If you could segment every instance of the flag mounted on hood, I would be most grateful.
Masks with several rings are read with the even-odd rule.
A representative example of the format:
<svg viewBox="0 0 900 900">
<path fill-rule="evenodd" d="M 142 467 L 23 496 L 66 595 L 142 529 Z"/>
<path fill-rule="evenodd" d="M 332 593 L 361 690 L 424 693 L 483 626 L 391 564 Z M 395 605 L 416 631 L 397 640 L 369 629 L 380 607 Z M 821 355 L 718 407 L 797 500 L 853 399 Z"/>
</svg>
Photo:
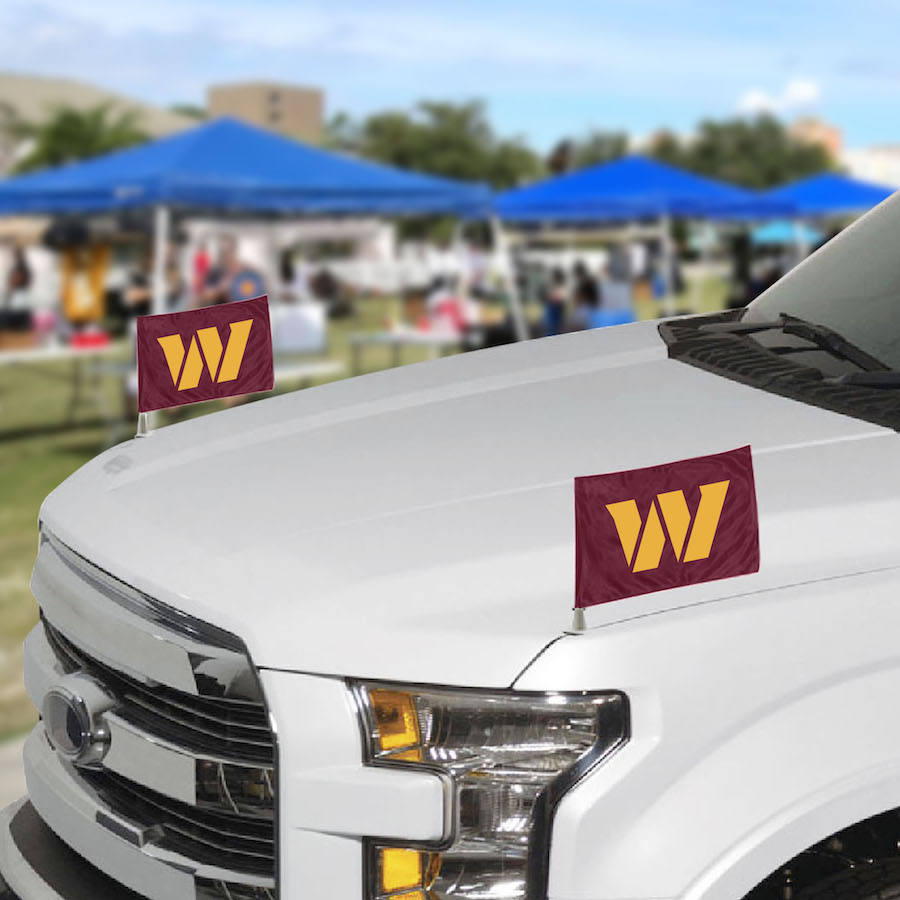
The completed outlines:
<svg viewBox="0 0 900 900">
<path fill-rule="evenodd" d="M 273 354 L 267 296 L 249 300 L 182 312 L 140 317 L 137 321 L 138 405 L 140 413 L 202 401 L 270 390 L 274 387 Z"/>
</svg>

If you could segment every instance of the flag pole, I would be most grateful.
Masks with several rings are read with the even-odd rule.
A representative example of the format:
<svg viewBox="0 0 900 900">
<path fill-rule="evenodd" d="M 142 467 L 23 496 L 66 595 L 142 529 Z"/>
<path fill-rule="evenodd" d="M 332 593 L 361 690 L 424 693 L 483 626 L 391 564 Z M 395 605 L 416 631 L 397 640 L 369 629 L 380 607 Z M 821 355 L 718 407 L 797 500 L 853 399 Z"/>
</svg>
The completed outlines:
<svg viewBox="0 0 900 900">
<path fill-rule="evenodd" d="M 573 621 L 569 633 L 577 634 L 586 631 L 586 625 L 584 611 L 582 608 L 575 607 L 573 610 Z"/>
<path fill-rule="evenodd" d="M 166 257 L 168 249 L 171 217 L 169 206 L 159 204 L 154 207 L 153 228 L 153 250 L 151 292 L 151 310 L 154 315 L 163 314 L 166 310 Z M 140 412 L 138 416 L 136 437 L 145 437 L 152 433 L 156 414 Z"/>
</svg>

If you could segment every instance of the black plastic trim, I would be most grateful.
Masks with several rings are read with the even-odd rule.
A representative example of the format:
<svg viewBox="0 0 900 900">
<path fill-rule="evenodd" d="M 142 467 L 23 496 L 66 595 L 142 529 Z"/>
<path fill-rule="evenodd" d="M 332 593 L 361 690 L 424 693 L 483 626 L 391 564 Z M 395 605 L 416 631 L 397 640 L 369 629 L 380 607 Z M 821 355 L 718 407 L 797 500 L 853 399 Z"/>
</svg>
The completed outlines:
<svg viewBox="0 0 900 900">
<path fill-rule="evenodd" d="M 65 900 L 145 900 L 147 899 L 124 886 L 96 868 L 67 845 L 41 819 L 30 802 L 26 802 L 17 812 L 10 823 L 9 830 L 18 851 L 36 874 L 54 891 Z M 0 900 L 8 900 L 1 891 Z M 10 890 L 10 896 L 15 897 Z"/>
<path fill-rule="evenodd" d="M 738 333 L 702 329 L 706 325 L 736 321 L 743 312 L 739 310 L 710 315 L 666 320 L 659 325 L 659 333 L 667 345 L 670 358 L 749 386 L 900 432 L 900 390 L 896 390 L 844 383 L 824 377 L 819 370 L 793 361 Z"/>
</svg>

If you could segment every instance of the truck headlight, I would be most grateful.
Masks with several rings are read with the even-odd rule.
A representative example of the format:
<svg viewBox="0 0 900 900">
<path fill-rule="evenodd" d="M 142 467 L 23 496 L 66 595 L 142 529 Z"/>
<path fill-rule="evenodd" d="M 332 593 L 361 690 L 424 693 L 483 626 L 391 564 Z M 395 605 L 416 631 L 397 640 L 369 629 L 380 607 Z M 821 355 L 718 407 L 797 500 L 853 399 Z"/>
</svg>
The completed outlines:
<svg viewBox="0 0 900 900">
<path fill-rule="evenodd" d="M 591 768 L 628 738 L 628 700 L 620 693 L 524 693 L 505 691 L 426 689 L 363 682 L 354 688 L 363 716 L 370 764 L 430 767 L 447 774 L 453 785 L 453 804 L 449 838 L 439 847 L 385 845 L 370 841 L 367 863 L 370 899 L 421 900 L 443 898 L 539 898 L 545 894 L 550 828 L 555 807 L 562 795 Z"/>
</svg>

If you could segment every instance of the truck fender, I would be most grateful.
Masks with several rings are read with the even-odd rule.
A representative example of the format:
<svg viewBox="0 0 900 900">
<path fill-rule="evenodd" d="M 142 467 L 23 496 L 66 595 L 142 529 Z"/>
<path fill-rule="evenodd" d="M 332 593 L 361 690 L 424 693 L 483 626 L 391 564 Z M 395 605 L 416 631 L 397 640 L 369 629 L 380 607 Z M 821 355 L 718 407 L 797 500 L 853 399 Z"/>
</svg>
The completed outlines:
<svg viewBox="0 0 900 900">
<path fill-rule="evenodd" d="M 702 747 L 693 748 L 666 732 L 661 701 L 652 688 L 627 688 L 633 708 L 632 739 L 613 757 L 589 774 L 558 806 L 552 833 L 549 891 L 550 900 L 643 900 L 678 897 L 682 900 L 739 900 L 763 879 L 799 853 L 833 833 L 870 816 L 900 806 L 900 715 L 895 713 L 900 685 L 900 660 L 881 660 L 879 664 L 812 685 L 759 708 Z"/>
</svg>

